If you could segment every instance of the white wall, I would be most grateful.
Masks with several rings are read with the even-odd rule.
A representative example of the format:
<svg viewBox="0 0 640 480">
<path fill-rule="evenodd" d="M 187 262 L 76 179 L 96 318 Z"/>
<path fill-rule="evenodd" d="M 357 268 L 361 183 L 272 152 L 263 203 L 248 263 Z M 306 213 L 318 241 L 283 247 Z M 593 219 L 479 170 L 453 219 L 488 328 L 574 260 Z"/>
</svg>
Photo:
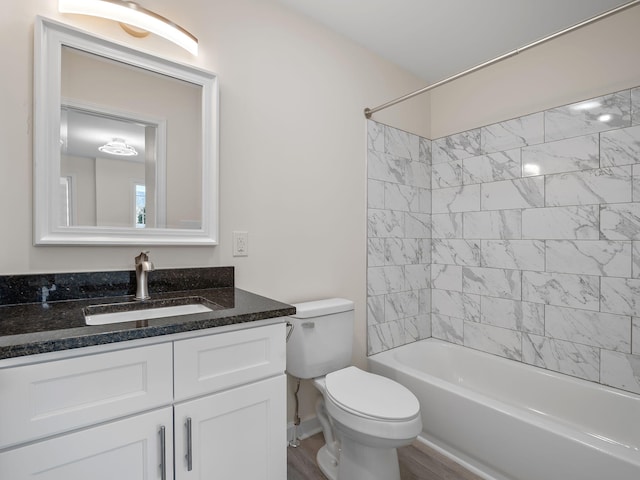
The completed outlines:
<svg viewBox="0 0 640 480">
<path fill-rule="evenodd" d="M 377 105 L 421 87 L 424 82 L 342 38 L 268 1 L 234 0 L 156 0 L 145 5 L 190 30 L 200 41 L 200 55 L 196 58 L 164 40 L 151 36 L 141 40 L 128 36 L 114 22 L 57 13 L 57 0 L 25 0 L 8 4 L 0 20 L 0 54 L 4 62 L 1 93 L 0 140 L 5 150 L 0 156 L 0 274 L 131 269 L 139 247 L 33 247 L 31 225 L 33 24 L 35 15 L 43 15 L 176 60 L 214 71 L 220 75 L 221 102 L 220 161 L 220 246 L 213 248 L 154 247 L 150 254 L 157 268 L 236 265 L 236 286 L 287 302 L 339 295 L 357 301 L 355 359 L 362 365 L 365 353 L 366 151 L 366 124 L 362 109 Z M 428 134 L 428 96 L 380 114 L 377 120 L 424 135 Z M 232 230 L 249 231 L 249 256 L 241 259 L 230 256 Z"/>
</svg>

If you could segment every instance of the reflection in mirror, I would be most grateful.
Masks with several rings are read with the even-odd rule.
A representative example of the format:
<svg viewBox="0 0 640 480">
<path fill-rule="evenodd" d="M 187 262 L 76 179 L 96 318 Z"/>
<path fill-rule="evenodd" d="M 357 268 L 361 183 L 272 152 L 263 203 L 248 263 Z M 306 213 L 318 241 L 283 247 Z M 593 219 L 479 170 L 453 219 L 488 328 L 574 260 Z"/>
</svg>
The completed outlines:
<svg viewBox="0 0 640 480">
<path fill-rule="evenodd" d="M 44 19 L 39 19 L 36 37 L 41 52 L 36 51 L 36 113 L 35 148 L 36 244 L 217 244 L 217 82 L 213 74 L 150 56 Z"/>
<path fill-rule="evenodd" d="M 146 121 L 72 106 L 66 101 L 61 107 L 61 125 L 60 142 L 61 146 L 60 169 L 61 188 L 60 219 L 59 226 L 87 226 L 147 228 L 162 227 L 166 225 L 164 188 L 156 189 L 158 178 L 164 179 L 164 155 L 156 156 L 159 143 L 164 149 L 164 138 L 158 139 L 160 131 L 164 137 L 164 123 Z"/>
</svg>

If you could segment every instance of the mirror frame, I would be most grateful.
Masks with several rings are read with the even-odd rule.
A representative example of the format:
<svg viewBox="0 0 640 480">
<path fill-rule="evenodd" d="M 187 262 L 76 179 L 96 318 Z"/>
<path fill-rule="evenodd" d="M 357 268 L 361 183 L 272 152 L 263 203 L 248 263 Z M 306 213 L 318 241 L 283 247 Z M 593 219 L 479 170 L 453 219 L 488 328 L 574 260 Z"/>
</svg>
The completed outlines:
<svg viewBox="0 0 640 480">
<path fill-rule="evenodd" d="M 34 179 L 33 185 L 34 217 L 34 245 L 218 245 L 219 167 L 218 163 L 219 107 L 218 78 L 214 73 L 152 55 L 43 17 L 37 17 L 35 25 L 34 64 L 34 147 L 33 151 Z M 202 224 L 200 229 L 183 229 L 161 228 L 138 229 L 134 228 L 80 226 L 64 227 L 57 225 L 59 200 L 57 196 L 60 173 L 60 124 L 62 100 L 61 95 L 61 48 L 67 46 L 198 85 L 202 86 Z"/>
</svg>

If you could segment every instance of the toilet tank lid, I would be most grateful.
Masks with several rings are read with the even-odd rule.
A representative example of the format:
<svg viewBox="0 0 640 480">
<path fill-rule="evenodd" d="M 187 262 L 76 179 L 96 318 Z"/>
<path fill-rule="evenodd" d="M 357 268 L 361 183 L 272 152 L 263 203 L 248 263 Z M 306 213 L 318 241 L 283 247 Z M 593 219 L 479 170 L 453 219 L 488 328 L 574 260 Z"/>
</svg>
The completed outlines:
<svg viewBox="0 0 640 480">
<path fill-rule="evenodd" d="M 353 301 L 341 298 L 330 298 L 332 299 L 327 299 L 298 303 L 293 305 L 296 309 L 296 314 L 290 316 L 294 318 L 309 318 L 344 312 L 350 311 L 354 309 L 354 303 Z"/>
</svg>

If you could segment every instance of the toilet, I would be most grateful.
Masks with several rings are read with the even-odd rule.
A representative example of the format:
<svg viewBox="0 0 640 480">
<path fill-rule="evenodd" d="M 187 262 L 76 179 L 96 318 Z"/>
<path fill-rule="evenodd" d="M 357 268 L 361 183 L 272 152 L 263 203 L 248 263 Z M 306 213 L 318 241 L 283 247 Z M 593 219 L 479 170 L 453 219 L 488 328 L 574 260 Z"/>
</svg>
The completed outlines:
<svg viewBox="0 0 640 480">
<path fill-rule="evenodd" d="M 339 298 L 329 299 L 295 304 L 297 313 L 289 318 L 293 327 L 287 345 L 287 373 L 299 379 L 312 379 L 313 384 L 322 394 L 316 405 L 316 413 L 323 430 L 325 445 L 318 451 L 317 462 L 324 475 L 331 480 L 400 480 L 397 448 L 412 443 L 422 429 L 422 425 L 418 400 L 407 388 L 388 378 L 369 373 L 351 365 L 354 313 L 353 301 Z"/>
</svg>

